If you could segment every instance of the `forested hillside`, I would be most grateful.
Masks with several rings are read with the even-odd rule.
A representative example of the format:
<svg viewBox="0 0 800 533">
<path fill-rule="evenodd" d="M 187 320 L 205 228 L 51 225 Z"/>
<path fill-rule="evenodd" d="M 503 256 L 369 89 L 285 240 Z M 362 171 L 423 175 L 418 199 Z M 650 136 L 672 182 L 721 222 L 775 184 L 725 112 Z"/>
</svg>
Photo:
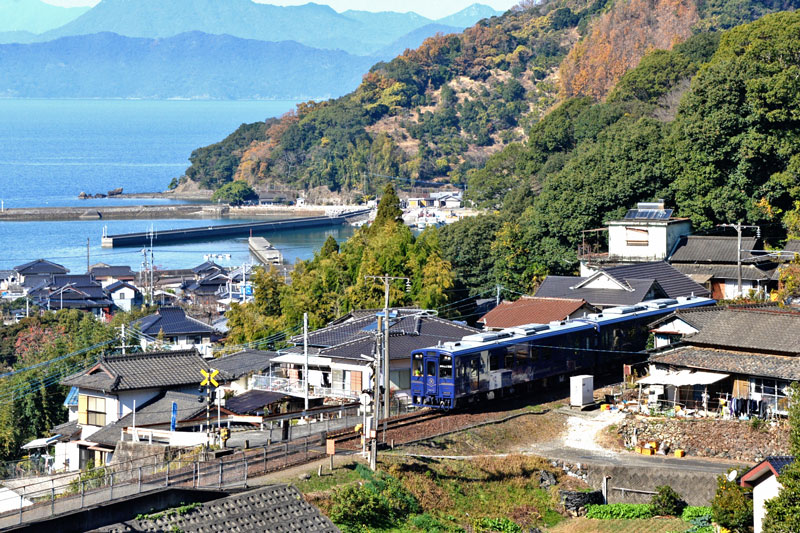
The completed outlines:
<svg viewBox="0 0 800 533">
<path fill-rule="evenodd" d="M 634 202 L 662 198 L 681 216 L 691 217 L 695 231 L 710 231 L 716 224 L 741 221 L 760 225 L 768 244 L 779 245 L 786 236 L 800 234 L 800 12 L 769 14 L 758 21 L 720 33 L 699 33 L 669 51 L 653 51 L 621 79 L 604 102 L 595 102 L 589 97 L 569 98 L 531 129 L 529 142 L 510 146 L 495 156 L 471 178 L 472 192 L 483 206 L 499 208 L 501 214 L 452 225 L 441 232 L 445 254 L 464 285 L 476 293 L 497 282 L 524 292 L 546 273 L 568 273 L 574 270 L 582 230 L 594 228 L 611 218 L 621 216 Z"/>
<path fill-rule="evenodd" d="M 485 19 L 462 33 L 434 37 L 391 61 L 373 66 L 355 91 L 335 100 L 302 104 L 295 113 L 263 123 L 244 125 L 220 143 L 194 151 L 185 178 L 198 182 L 201 187 L 215 189 L 236 178 L 255 183 L 304 188 L 325 187 L 339 192 L 373 193 L 379 190 L 385 176 L 396 176 L 408 180 L 464 184 L 494 154 L 508 145 L 527 142 L 530 129 L 559 102 L 578 95 L 602 100 L 618 80 L 650 50 L 669 48 L 698 32 L 728 28 L 776 10 L 792 8 L 799 0 L 553 0 L 537 3 L 528 0 L 501 16 Z"/>
</svg>

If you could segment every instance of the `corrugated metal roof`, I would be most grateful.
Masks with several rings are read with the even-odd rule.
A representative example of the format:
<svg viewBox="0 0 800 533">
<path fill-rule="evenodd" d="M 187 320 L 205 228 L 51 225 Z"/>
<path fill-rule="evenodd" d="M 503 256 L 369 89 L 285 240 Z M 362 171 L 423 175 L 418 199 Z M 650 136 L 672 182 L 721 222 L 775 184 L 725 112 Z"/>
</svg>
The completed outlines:
<svg viewBox="0 0 800 533">
<path fill-rule="evenodd" d="M 258 390 L 251 390 L 239 395 L 228 399 L 225 403 L 225 408 L 239 415 L 254 414 L 261 414 L 266 406 L 281 400 L 287 396 L 284 393 Z"/>
<path fill-rule="evenodd" d="M 232 379 L 237 379 L 252 372 L 258 372 L 263 371 L 270 367 L 271 360 L 279 354 L 275 352 L 248 349 L 215 359 L 210 362 L 210 366 L 225 372 Z"/>
<path fill-rule="evenodd" d="M 632 290 L 627 290 L 580 288 L 572 288 L 588 278 L 571 276 L 555 276 L 551 275 L 546 277 L 535 294 L 536 297 L 561 298 L 583 299 L 592 305 L 605 307 L 633 305 L 641 302 L 648 298 L 648 294 L 654 289 L 651 298 L 657 298 L 667 296 L 654 280 L 626 280 L 626 285 Z"/>
<path fill-rule="evenodd" d="M 707 296 L 710 291 L 698 284 L 666 262 L 662 261 L 638 263 L 605 269 L 603 271 L 617 278 L 626 279 L 655 279 L 668 297 L 673 298 L 680 296 Z"/>
</svg>

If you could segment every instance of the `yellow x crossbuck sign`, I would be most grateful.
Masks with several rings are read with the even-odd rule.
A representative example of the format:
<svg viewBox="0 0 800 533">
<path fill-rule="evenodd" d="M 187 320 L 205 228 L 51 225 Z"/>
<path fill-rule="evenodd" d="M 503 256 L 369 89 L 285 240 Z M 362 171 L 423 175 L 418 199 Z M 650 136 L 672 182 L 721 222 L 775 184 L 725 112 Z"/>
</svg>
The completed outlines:
<svg viewBox="0 0 800 533">
<path fill-rule="evenodd" d="M 201 382 L 201 386 L 206 386 L 210 383 L 215 387 L 219 386 L 218 382 L 214 379 L 218 374 L 220 370 L 211 369 L 211 372 L 206 371 L 201 369 L 201 372 L 204 377 L 203 381 Z"/>
</svg>

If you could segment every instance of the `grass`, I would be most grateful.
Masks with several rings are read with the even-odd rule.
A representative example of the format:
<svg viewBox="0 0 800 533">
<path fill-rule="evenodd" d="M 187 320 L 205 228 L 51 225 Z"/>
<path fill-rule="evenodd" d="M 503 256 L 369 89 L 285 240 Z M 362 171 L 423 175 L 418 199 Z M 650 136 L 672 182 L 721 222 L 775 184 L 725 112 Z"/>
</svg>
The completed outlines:
<svg viewBox="0 0 800 533">
<path fill-rule="evenodd" d="M 317 469 L 308 471 L 310 479 L 290 481 L 301 493 L 306 494 L 329 490 L 336 486 L 349 484 L 361 479 L 355 469 L 355 462 L 335 468 L 332 472 L 323 467 L 323 476 L 317 476 Z"/>
<path fill-rule="evenodd" d="M 583 518 L 573 518 L 564 521 L 555 527 L 548 530 L 548 533 L 639 533 L 644 532 L 655 533 L 686 532 L 692 525 L 679 519 L 667 519 L 659 518 L 647 520 L 595 520 Z"/>
</svg>

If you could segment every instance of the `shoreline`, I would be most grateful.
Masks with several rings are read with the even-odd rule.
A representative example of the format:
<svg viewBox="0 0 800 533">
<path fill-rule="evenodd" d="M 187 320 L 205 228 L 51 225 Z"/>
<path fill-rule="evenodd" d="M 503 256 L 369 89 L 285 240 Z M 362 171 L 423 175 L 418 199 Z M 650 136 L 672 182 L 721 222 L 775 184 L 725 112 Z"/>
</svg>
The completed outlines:
<svg viewBox="0 0 800 533">
<path fill-rule="evenodd" d="M 270 217 L 283 214 L 287 218 L 333 214 L 364 208 L 357 206 L 319 206 L 315 205 L 297 206 L 255 206 L 233 207 L 225 205 L 195 203 L 195 204 L 109 206 L 85 207 L 74 206 L 66 207 L 40 207 L 10 208 L 0 211 L 0 222 L 45 221 L 86 221 L 107 219 L 114 220 L 139 219 L 183 219 L 187 218 L 206 219 L 232 219 Z"/>
</svg>

